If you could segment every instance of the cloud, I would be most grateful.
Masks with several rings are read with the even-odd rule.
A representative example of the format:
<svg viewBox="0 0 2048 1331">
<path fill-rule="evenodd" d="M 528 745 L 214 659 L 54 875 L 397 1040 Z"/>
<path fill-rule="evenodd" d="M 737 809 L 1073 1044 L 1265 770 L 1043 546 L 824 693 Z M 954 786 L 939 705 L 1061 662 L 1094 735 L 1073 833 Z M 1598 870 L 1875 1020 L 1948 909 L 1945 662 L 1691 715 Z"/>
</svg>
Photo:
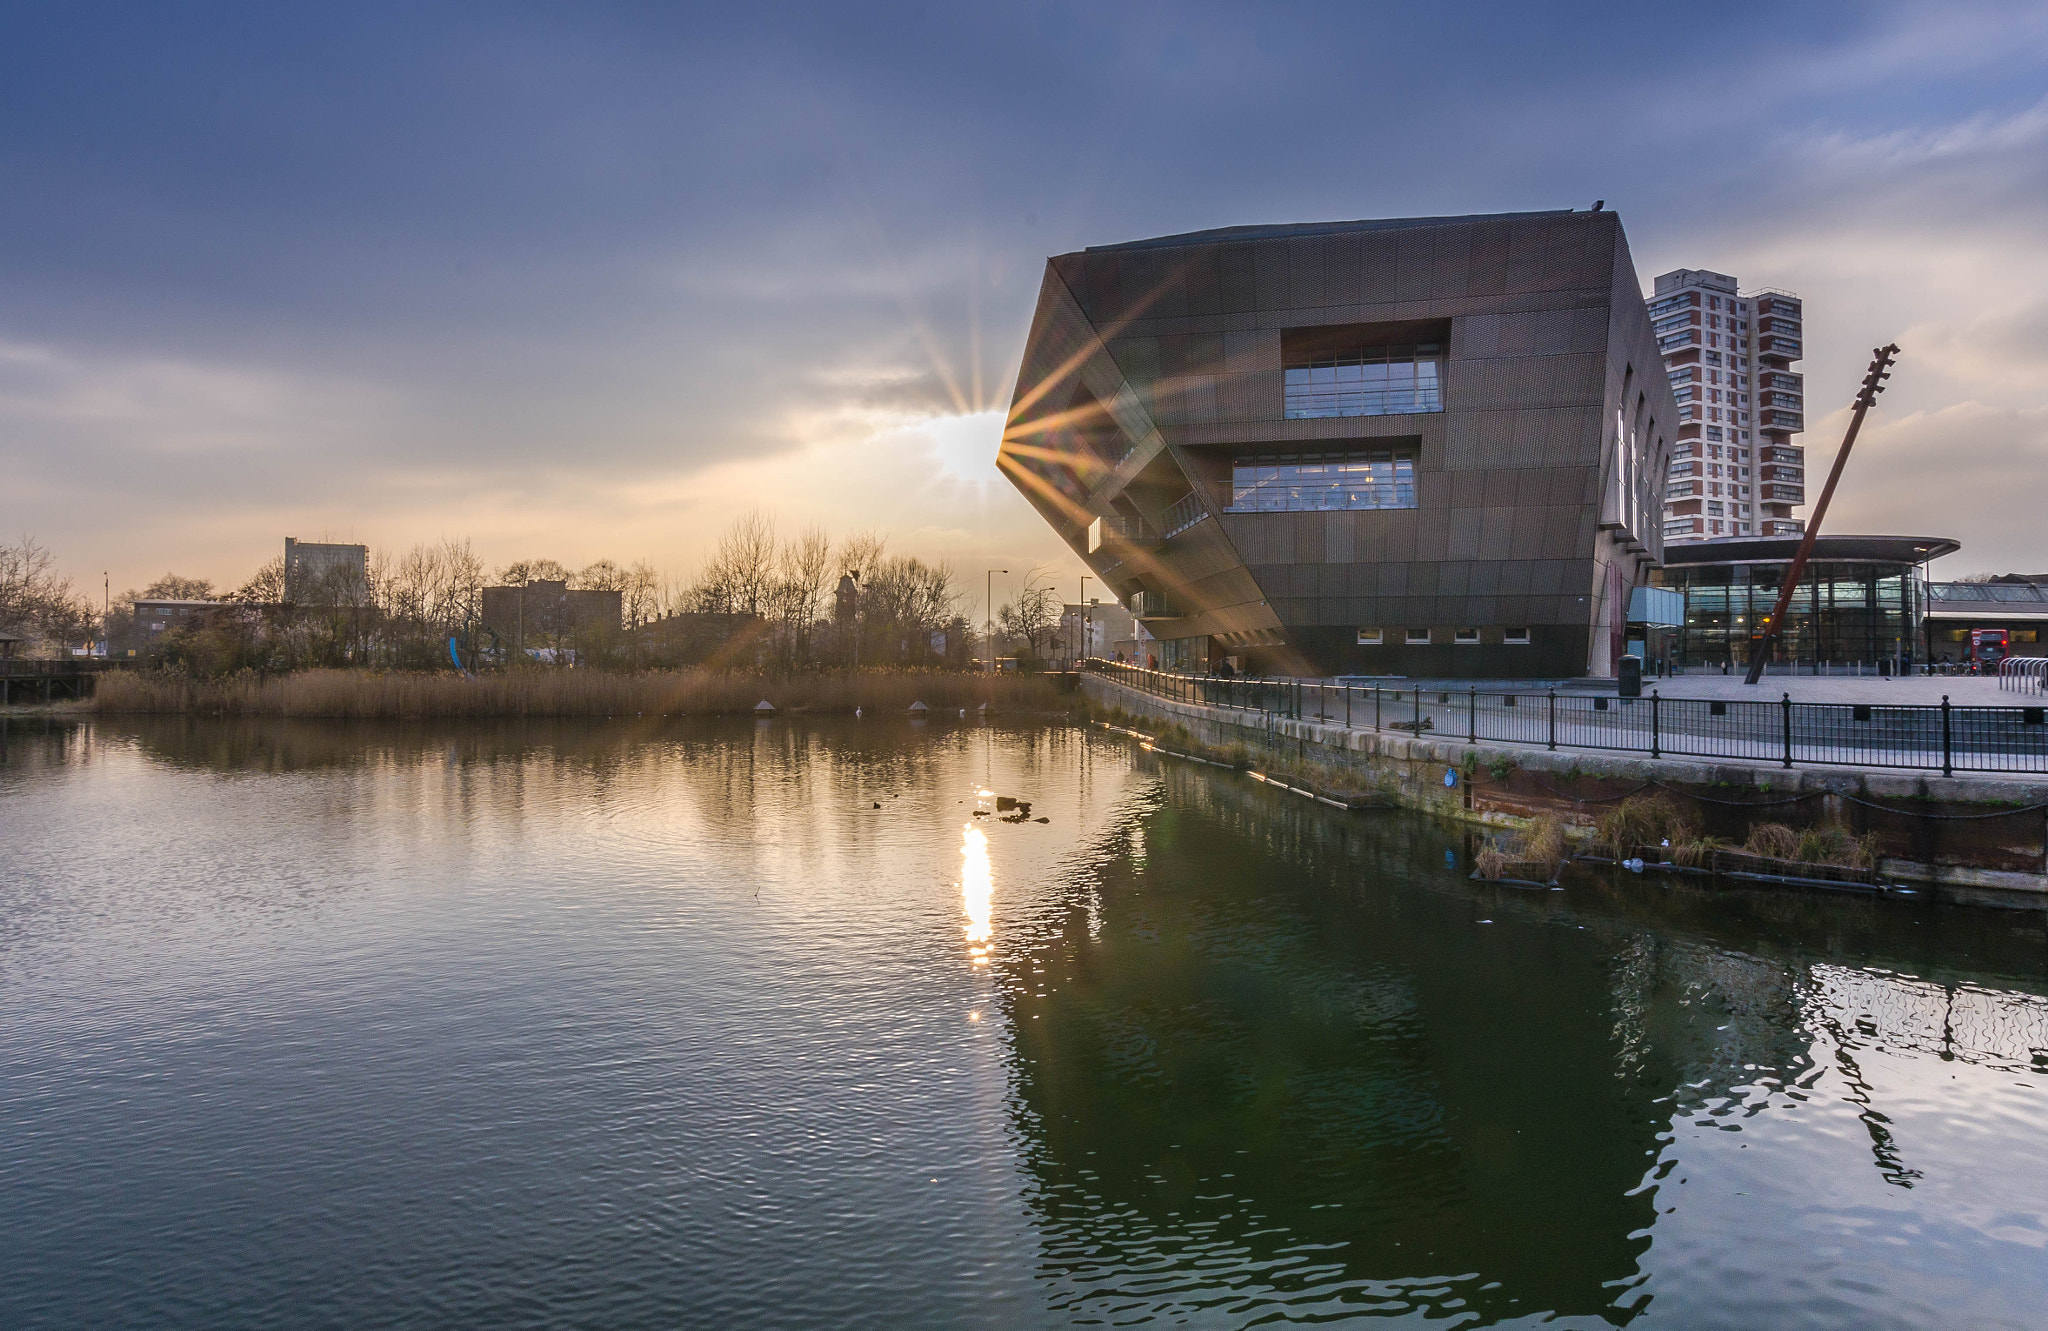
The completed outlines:
<svg viewBox="0 0 2048 1331">
<path fill-rule="evenodd" d="M 384 545 L 469 533 L 487 559 L 641 557 L 685 569 L 740 506 L 786 511 L 788 522 L 892 526 L 899 546 L 1026 567 L 1065 550 L 1009 486 L 976 474 L 961 424 L 1008 392 L 1045 256 L 1089 244 L 1243 222 L 1617 204 L 1644 270 L 1703 265 L 1806 296 L 1814 450 L 1873 342 L 1897 336 L 1907 352 L 1852 486 L 1964 538 L 1967 559 L 2005 557 L 2028 509 L 2044 477 L 2031 428 L 2047 362 L 2048 12 L 2035 5 L 1773 7 L 1736 0 L 1716 25 L 1610 7 L 1092 6 L 613 10 L 252 7 L 199 20 L 142 10 L 113 25 L 59 7 L 13 17 L 0 66 L 0 419 L 11 466 L 0 522 L 31 526 L 79 567 L 128 559 L 138 580 L 169 565 L 230 582 L 287 535 L 354 534 Z M 1882 431 L 1961 408 L 1947 449 L 1983 495 L 1892 474 Z"/>
<path fill-rule="evenodd" d="M 2040 537 L 2040 480 L 2048 475 L 2048 407 L 2013 408 L 1968 401 L 1930 411 L 1916 411 L 1898 418 L 1873 414 L 1846 467 L 1825 531 L 1946 536 L 1961 540 L 1964 549 L 1941 564 L 1943 577 L 1974 571 L 2040 571 L 2048 562 Z M 1815 498 L 1836 451 L 1833 442 L 1809 449 L 1808 494 Z M 1838 440 L 1847 412 L 1838 412 L 1823 423 L 1829 440 Z"/>
</svg>

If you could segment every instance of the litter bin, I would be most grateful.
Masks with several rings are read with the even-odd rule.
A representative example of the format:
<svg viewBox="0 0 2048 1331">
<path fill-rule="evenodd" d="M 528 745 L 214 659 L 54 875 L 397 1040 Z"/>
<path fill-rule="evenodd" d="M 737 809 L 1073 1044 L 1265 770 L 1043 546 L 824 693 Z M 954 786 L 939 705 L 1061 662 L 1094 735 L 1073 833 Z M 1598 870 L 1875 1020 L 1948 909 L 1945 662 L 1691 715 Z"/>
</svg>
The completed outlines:
<svg viewBox="0 0 2048 1331">
<path fill-rule="evenodd" d="M 1890 677 L 1892 673 L 1892 662 L 1891 658 L 1885 657 L 1881 657 L 1878 662 L 1879 666 L 1879 677 Z"/>
<path fill-rule="evenodd" d="M 1623 698 L 1640 698 L 1642 694 L 1642 658 L 1632 654 L 1621 656 L 1619 666 L 1618 689 L 1619 696 Z"/>
</svg>

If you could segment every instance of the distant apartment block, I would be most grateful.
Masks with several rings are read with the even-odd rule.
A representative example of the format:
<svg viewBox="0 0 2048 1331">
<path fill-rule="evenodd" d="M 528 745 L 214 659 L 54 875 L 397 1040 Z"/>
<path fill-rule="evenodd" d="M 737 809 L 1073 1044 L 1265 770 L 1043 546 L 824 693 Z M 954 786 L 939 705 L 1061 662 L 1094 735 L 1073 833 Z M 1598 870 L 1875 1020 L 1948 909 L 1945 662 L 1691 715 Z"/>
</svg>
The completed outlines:
<svg viewBox="0 0 2048 1331">
<path fill-rule="evenodd" d="M 1804 451 L 1791 440 L 1804 429 L 1803 376 L 1790 368 L 1803 357 L 1803 305 L 1797 296 L 1775 291 L 1740 292 L 1734 277 L 1706 270 L 1679 269 L 1656 277 L 1649 312 L 1680 415 L 1665 495 L 1665 540 L 1680 542 L 1731 536 L 1768 536 L 1800 533 L 1804 524 L 1792 511 L 1804 502 Z"/>
<path fill-rule="evenodd" d="M 524 585 L 482 588 L 480 609 L 483 626 L 515 649 L 556 645 L 584 630 L 620 631 L 623 619 L 623 594 L 616 590 L 570 590 L 564 580 L 535 580 Z"/>
<path fill-rule="evenodd" d="M 228 603 L 215 600 L 202 600 L 147 598 L 132 602 L 135 634 L 143 642 L 152 642 L 166 633 L 183 628 L 203 626 L 211 615 Z"/>
<path fill-rule="evenodd" d="M 284 601 L 295 604 L 361 604 L 368 600 L 368 549 L 366 545 L 303 542 L 286 537 L 284 559 Z"/>
</svg>

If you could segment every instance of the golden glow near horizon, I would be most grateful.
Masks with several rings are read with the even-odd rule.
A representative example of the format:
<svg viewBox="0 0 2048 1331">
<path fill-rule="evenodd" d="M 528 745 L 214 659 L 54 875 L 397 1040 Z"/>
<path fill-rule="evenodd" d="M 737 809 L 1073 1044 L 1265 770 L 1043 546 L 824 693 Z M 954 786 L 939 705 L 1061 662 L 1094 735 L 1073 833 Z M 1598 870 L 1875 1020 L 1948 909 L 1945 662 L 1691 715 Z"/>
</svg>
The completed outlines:
<svg viewBox="0 0 2048 1331">
<path fill-rule="evenodd" d="M 986 835 L 970 822 L 963 827 L 961 892 L 964 912 L 967 921 L 964 931 L 974 965 L 986 965 L 989 959 L 992 924 L 993 879 Z"/>
</svg>

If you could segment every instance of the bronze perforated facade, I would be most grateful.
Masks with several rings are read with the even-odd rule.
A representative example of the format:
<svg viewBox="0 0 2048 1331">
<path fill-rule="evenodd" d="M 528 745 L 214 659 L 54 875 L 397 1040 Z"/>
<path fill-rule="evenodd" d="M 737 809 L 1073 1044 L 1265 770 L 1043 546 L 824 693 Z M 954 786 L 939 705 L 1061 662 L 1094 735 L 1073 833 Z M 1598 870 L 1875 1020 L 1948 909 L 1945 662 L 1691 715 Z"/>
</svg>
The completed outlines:
<svg viewBox="0 0 2048 1331">
<path fill-rule="evenodd" d="M 1660 556 L 1662 492 L 1675 409 L 1620 222 L 1612 212 L 1563 212 L 1237 228 L 1088 249 L 1049 260 L 998 462 L 1008 477 L 1160 640 L 1166 664 L 1200 669 L 1226 656 L 1266 672 L 1505 678 L 1612 674 L 1622 649 L 1628 594 Z"/>
</svg>

